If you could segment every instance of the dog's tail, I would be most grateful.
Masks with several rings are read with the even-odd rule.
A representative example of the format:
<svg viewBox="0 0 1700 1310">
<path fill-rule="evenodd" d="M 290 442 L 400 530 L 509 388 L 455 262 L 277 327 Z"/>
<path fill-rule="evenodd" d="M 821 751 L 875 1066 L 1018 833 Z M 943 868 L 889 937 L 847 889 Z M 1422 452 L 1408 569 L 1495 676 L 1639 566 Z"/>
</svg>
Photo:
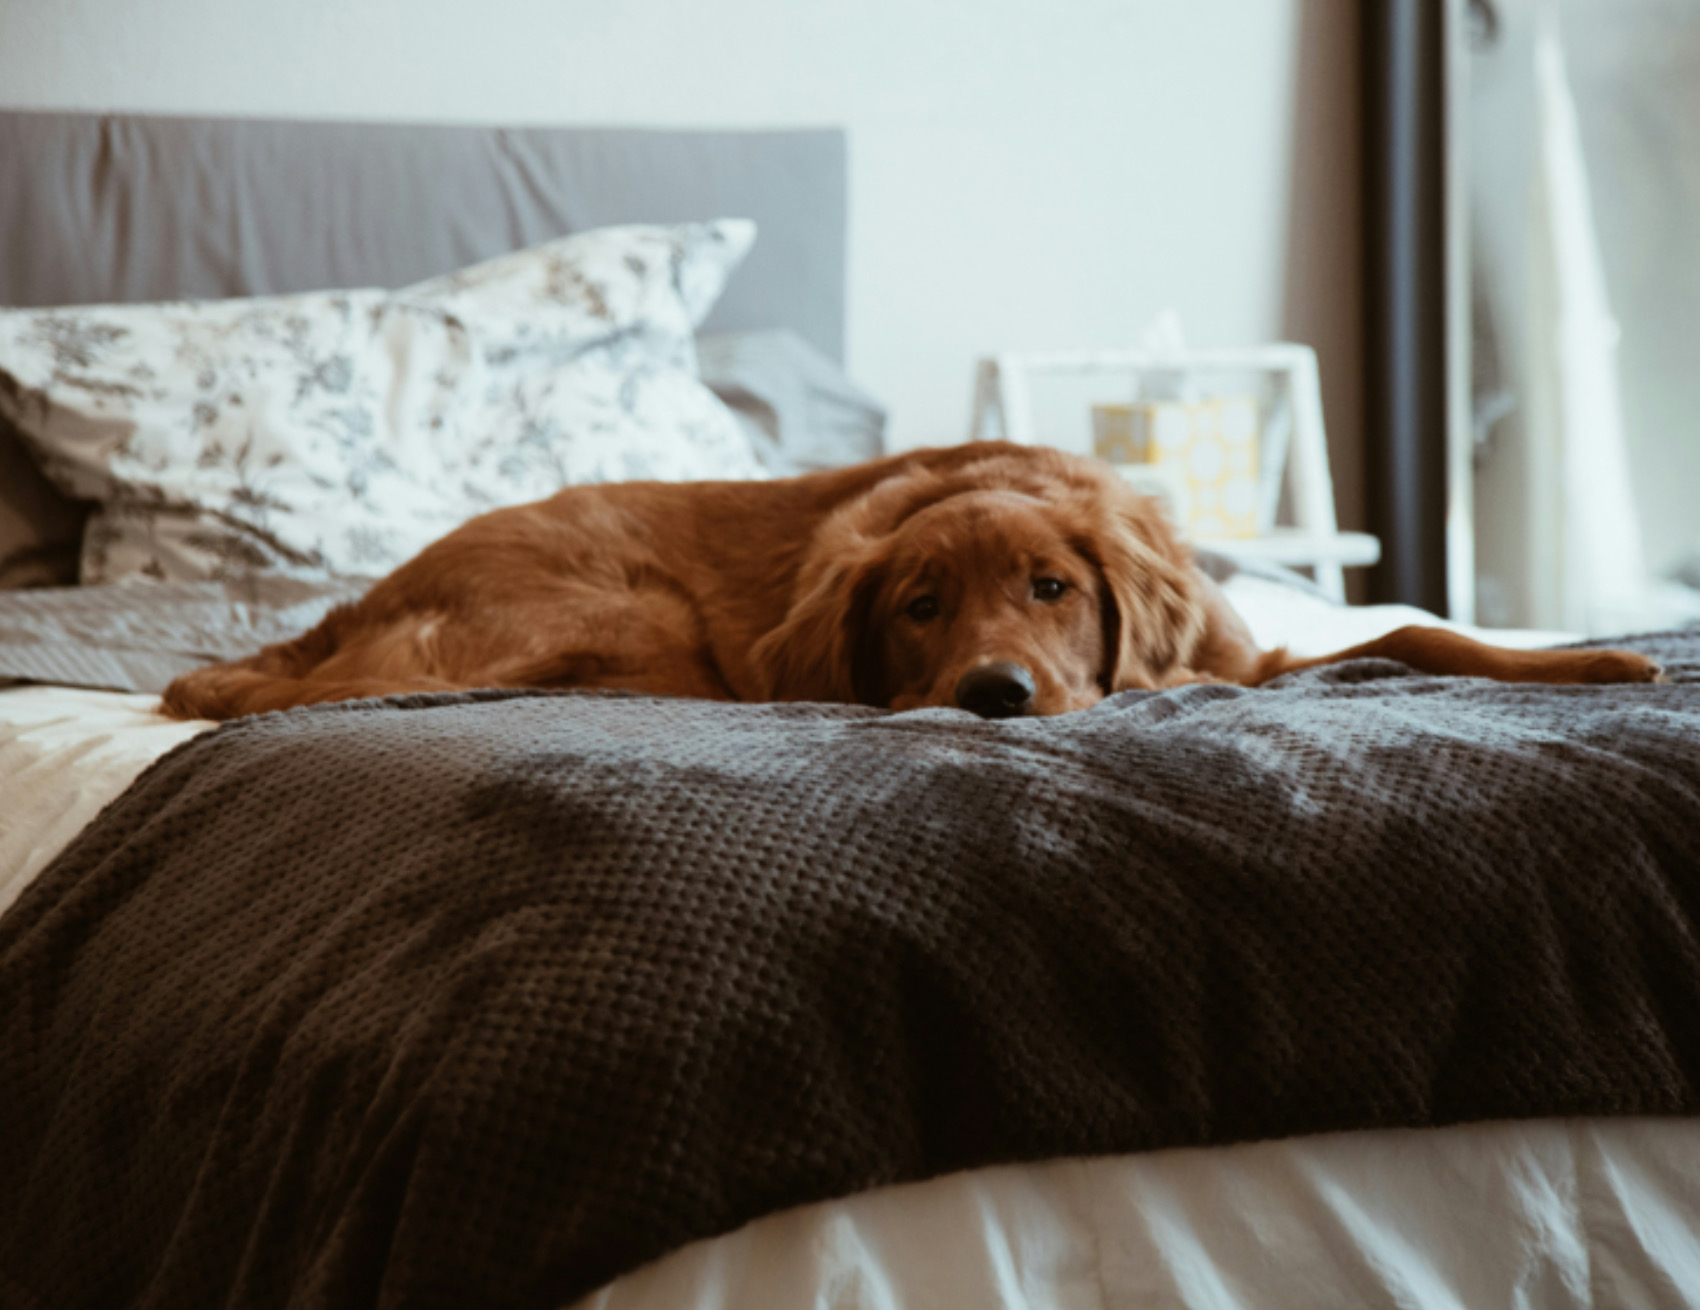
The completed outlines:
<svg viewBox="0 0 1700 1310">
<path fill-rule="evenodd" d="M 1450 630 L 1410 624 L 1378 638 L 1328 655 L 1305 658 L 1291 656 L 1284 648 L 1260 654 L 1249 673 L 1237 680 L 1256 687 L 1282 674 L 1353 659 L 1378 658 L 1393 660 L 1426 674 L 1484 678 L 1513 683 L 1582 684 L 1666 682 L 1660 665 L 1644 655 L 1628 650 L 1511 649 L 1489 645 Z"/>
</svg>

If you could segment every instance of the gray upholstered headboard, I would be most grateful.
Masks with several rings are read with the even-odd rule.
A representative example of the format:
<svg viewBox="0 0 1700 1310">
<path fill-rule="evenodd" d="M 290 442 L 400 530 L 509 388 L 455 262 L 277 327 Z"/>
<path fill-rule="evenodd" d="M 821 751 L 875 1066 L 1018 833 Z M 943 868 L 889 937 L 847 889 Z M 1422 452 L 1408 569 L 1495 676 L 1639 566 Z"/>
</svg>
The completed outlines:
<svg viewBox="0 0 1700 1310">
<path fill-rule="evenodd" d="M 835 360 L 843 358 L 846 144 L 840 130 L 686 132 L 625 129 L 513 129 L 0 112 L 0 305 L 27 306 L 261 295 L 341 287 L 399 286 L 566 233 L 616 223 L 740 216 L 757 220 L 759 240 L 704 326 L 706 332 L 786 327 Z M 81 516 L 47 487 L 9 433 L 0 432 L 0 560 L 29 541 L 63 541 L 77 532 Z"/>
</svg>

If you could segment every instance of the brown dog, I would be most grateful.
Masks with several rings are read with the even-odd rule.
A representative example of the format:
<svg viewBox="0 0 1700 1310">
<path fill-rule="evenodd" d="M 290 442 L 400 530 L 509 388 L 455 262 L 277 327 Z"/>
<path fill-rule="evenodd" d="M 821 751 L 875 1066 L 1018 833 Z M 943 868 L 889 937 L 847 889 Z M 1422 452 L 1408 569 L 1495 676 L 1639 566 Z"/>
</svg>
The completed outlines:
<svg viewBox="0 0 1700 1310">
<path fill-rule="evenodd" d="M 540 503 L 495 511 L 466 523 L 298 639 L 178 678 L 165 692 L 164 707 L 176 717 L 222 719 L 318 702 L 407 692 L 489 687 L 604 688 L 739 701 L 818 700 L 891 707 L 957 706 L 987 717 L 1060 713 L 1089 706 L 1111 692 L 1210 680 L 1256 685 L 1283 672 L 1356 656 L 1385 656 L 1426 672 L 1529 682 L 1655 681 L 1659 667 L 1628 651 L 1510 651 L 1437 629 L 1412 627 L 1318 660 L 1259 651 L 1220 591 L 1193 564 L 1158 512 L 1103 463 L 1042 448 L 986 443 L 910 453 L 830 473 L 755 483 L 641 483 L 572 487 Z"/>
</svg>

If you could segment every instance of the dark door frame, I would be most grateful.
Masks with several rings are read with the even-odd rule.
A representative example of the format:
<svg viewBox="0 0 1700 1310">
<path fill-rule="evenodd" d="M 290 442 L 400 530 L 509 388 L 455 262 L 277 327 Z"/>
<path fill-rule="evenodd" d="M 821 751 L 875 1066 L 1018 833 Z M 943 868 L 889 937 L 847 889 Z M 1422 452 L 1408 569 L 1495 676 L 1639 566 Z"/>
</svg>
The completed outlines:
<svg viewBox="0 0 1700 1310">
<path fill-rule="evenodd" d="M 1372 601 L 1409 603 L 1443 615 L 1453 611 L 1448 584 L 1448 460 L 1453 416 L 1448 324 L 1452 315 L 1449 207 L 1447 63 L 1448 5 L 1440 0 L 1363 0 L 1362 59 L 1365 270 L 1365 444 L 1366 506 L 1370 528 L 1381 540 L 1382 558 L 1368 579 Z"/>
</svg>

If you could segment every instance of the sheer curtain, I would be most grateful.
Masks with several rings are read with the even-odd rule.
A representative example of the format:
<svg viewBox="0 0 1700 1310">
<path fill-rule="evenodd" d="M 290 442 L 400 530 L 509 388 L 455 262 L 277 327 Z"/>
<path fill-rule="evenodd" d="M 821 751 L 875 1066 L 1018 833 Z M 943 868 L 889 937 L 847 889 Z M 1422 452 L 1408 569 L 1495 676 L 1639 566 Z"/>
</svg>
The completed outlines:
<svg viewBox="0 0 1700 1310">
<path fill-rule="evenodd" d="M 1646 184 L 1687 149 L 1700 161 L 1700 133 L 1663 132 L 1657 149 L 1625 152 L 1600 148 L 1627 125 L 1631 132 L 1681 112 L 1680 100 L 1648 93 L 1652 79 L 1636 52 L 1664 59 L 1669 52 L 1648 39 L 1668 24 L 1691 23 L 1700 56 L 1700 5 L 1683 0 L 1632 0 L 1506 3 L 1501 0 L 1498 42 L 1473 62 L 1471 137 L 1476 258 L 1477 532 L 1483 619 L 1491 622 L 1564 629 L 1597 636 L 1700 621 L 1700 593 L 1657 575 L 1679 562 L 1690 523 L 1674 522 L 1658 494 L 1670 478 L 1688 478 L 1687 456 L 1700 451 L 1700 394 L 1677 426 L 1648 424 L 1632 435 L 1630 416 L 1646 418 L 1650 402 L 1681 380 L 1662 376 L 1657 362 L 1660 283 L 1634 277 L 1649 257 L 1646 208 L 1653 207 L 1662 223 L 1700 242 L 1700 197 Z M 1571 70 L 1579 30 L 1589 36 L 1587 93 L 1579 100 Z M 1665 560 L 1650 568 L 1645 517 L 1650 507 Z M 1636 354 L 1628 370 L 1620 357 L 1626 343 Z M 1694 338 L 1694 364 L 1700 364 L 1700 337 Z"/>
</svg>

